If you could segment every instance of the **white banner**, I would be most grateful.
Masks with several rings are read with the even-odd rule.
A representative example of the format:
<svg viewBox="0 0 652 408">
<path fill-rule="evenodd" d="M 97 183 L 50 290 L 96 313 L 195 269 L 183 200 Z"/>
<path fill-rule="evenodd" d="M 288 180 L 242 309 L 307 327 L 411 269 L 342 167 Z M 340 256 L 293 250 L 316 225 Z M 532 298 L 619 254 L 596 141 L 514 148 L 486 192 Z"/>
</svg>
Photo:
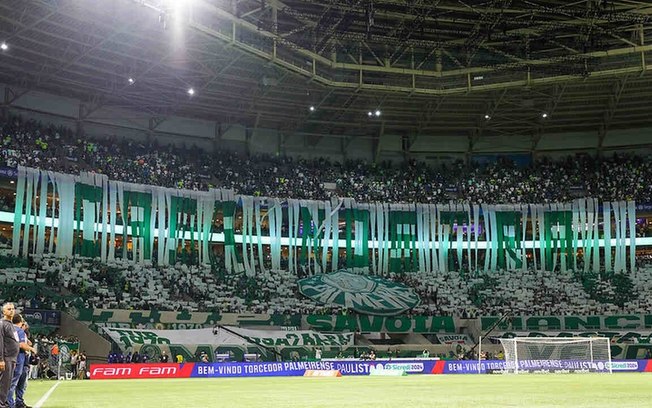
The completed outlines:
<svg viewBox="0 0 652 408">
<path fill-rule="evenodd" d="M 354 333 L 326 334 L 308 330 L 300 331 L 258 330 L 245 329 L 234 327 L 225 327 L 185 330 L 145 330 L 103 327 L 103 330 L 124 350 L 137 346 L 151 344 L 211 345 L 215 346 L 228 345 L 246 345 L 255 344 L 267 347 L 284 346 L 349 346 L 354 345 Z"/>
</svg>

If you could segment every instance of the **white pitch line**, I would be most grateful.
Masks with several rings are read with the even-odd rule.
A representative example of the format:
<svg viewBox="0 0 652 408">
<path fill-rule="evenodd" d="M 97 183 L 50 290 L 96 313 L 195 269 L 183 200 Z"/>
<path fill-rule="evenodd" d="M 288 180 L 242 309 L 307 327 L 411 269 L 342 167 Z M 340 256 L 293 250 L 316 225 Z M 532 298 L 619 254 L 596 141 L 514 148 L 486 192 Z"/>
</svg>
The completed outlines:
<svg viewBox="0 0 652 408">
<path fill-rule="evenodd" d="M 41 408 L 42 406 L 46 401 L 49 397 L 59 385 L 62 382 L 58 381 L 38 400 L 38 401 L 34 406 L 34 408 Z"/>
</svg>

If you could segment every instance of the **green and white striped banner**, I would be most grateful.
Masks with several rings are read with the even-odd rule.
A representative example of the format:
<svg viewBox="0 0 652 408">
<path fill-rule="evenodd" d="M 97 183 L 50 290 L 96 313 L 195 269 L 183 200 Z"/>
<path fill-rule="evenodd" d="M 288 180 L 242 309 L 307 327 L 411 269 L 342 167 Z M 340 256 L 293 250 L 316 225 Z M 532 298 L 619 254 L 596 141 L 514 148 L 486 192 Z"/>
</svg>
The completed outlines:
<svg viewBox="0 0 652 408">
<path fill-rule="evenodd" d="M 104 261 L 116 259 L 116 248 L 122 255 L 140 263 L 155 259 L 161 266 L 177 262 L 209 264 L 213 256 L 213 244 L 223 243 L 224 263 L 228 271 L 243 272 L 250 276 L 265 272 L 265 258 L 269 256 L 273 270 L 281 269 L 282 252 L 287 254 L 287 269 L 296 273 L 302 270 L 311 275 L 348 268 L 360 273 L 386 274 L 419 271 L 525 269 L 529 263 L 538 269 L 595 271 L 605 264 L 607 271 L 623 271 L 635 267 L 635 202 L 603 202 L 589 198 L 558 204 L 481 205 L 469 203 L 431 204 L 408 204 L 358 203 L 350 199 L 334 199 L 330 201 L 297 200 L 236 195 L 232 190 L 193 191 L 111 181 L 106 176 L 86 173 L 76 176 L 19 167 L 14 214 L 7 215 L 14 225 L 12 250 L 15 255 L 54 253 L 62 258 L 76 255 L 97 257 Z"/>
</svg>

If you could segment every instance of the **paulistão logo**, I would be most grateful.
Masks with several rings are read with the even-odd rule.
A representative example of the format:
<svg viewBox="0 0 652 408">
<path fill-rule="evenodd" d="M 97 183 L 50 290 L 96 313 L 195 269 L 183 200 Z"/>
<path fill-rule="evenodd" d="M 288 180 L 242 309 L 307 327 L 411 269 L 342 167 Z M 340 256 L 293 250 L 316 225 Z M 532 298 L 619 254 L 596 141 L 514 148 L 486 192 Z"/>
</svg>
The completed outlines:
<svg viewBox="0 0 652 408">
<path fill-rule="evenodd" d="M 420 303 L 420 299 L 413 289 L 398 283 L 374 276 L 359 275 L 345 271 L 338 271 L 333 273 L 310 277 L 298 281 L 299 289 L 301 293 L 310 298 L 324 304 L 342 306 L 364 314 L 390 316 L 396 315 L 411 309 Z"/>
</svg>

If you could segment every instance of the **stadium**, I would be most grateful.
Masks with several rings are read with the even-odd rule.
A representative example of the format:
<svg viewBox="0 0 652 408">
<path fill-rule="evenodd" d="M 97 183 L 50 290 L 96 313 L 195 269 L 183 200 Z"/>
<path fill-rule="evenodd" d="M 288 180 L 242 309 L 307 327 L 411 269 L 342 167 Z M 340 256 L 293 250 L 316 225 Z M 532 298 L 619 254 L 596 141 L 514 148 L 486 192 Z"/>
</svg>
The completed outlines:
<svg viewBox="0 0 652 408">
<path fill-rule="evenodd" d="M 311 407 L 488 406 L 579 407 L 648 406 L 652 363 L 652 120 L 646 100 L 651 97 L 652 3 L 633 0 L 322 0 L 0 0 L 0 296 L 4 318 L 0 320 L 0 407 Z"/>
</svg>

